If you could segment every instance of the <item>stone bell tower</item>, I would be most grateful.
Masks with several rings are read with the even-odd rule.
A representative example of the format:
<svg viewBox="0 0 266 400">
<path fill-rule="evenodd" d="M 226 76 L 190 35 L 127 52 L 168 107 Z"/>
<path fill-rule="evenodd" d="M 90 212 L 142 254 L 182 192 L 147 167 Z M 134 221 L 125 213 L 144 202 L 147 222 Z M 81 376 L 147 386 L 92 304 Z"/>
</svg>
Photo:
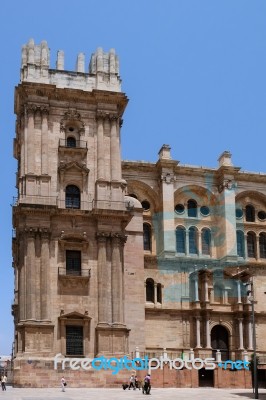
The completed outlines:
<svg viewBox="0 0 266 400">
<path fill-rule="evenodd" d="M 124 247 L 126 240 L 125 229 L 132 217 L 132 209 L 125 200 L 126 183 L 121 177 L 120 131 L 122 116 L 128 101 L 121 89 L 118 59 L 113 48 L 107 54 L 100 48 L 92 55 L 87 73 L 85 66 L 85 57 L 82 52 L 77 56 L 76 70 L 69 72 L 64 69 L 64 52 L 59 50 L 55 69 L 49 68 L 50 51 L 45 40 L 38 46 L 31 40 L 22 48 L 21 80 L 15 91 L 16 135 L 14 142 L 14 154 L 18 162 L 17 183 L 18 197 L 13 209 L 13 223 L 16 234 L 13 240 L 13 252 L 16 286 L 13 312 L 15 323 L 15 381 L 27 384 L 27 374 L 23 372 L 23 360 L 37 358 L 51 359 L 55 354 L 88 356 L 105 355 L 123 355 L 129 352 L 128 343 L 129 331 L 125 322 L 124 299 Z"/>
</svg>

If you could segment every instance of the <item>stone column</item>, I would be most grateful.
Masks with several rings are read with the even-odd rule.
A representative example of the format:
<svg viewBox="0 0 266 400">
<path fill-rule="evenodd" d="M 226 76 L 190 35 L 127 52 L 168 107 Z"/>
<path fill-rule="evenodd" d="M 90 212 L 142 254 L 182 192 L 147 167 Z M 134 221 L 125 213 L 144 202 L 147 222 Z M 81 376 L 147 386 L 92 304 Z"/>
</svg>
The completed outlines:
<svg viewBox="0 0 266 400">
<path fill-rule="evenodd" d="M 157 302 L 157 283 L 154 283 L 154 303 L 156 306 Z"/>
<path fill-rule="evenodd" d="M 41 320 L 45 320 L 49 319 L 50 304 L 49 287 L 50 278 L 49 274 L 50 270 L 49 259 L 50 261 L 49 246 L 49 233 L 45 230 L 41 235 L 41 271 L 40 284 L 41 292 L 40 290 L 41 298 Z"/>
<path fill-rule="evenodd" d="M 118 234 L 112 234 L 112 246 L 111 269 L 111 282 L 112 292 L 111 290 L 112 296 L 112 320 L 113 324 L 123 324 L 124 320 L 123 315 L 123 278 L 121 257 L 121 253 L 120 244 L 122 239 L 122 235 Z"/>
<path fill-rule="evenodd" d="M 42 113 L 42 120 L 41 139 L 41 173 L 44 174 L 48 174 L 48 110 L 43 108 Z"/>
<path fill-rule="evenodd" d="M 247 243 L 247 234 L 244 234 L 244 253 L 245 251 L 244 258 L 246 259 L 248 258 L 248 254 Z"/>
<path fill-rule="evenodd" d="M 241 304 L 242 303 L 241 294 L 241 284 L 239 280 L 237 282 L 237 294 L 238 304 Z"/>
<path fill-rule="evenodd" d="M 120 147 L 119 138 L 117 130 L 117 125 L 118 117 L 116 116 L 111 116 L 110 120 L 111 124 L 110 144 L 110 148 L 111 170 L 111 180 L 113 181 L 117 181 L 121 180 L 121 164 Z"/>
<path fill-rule="evenodd" d="M 108 289 L 107 287 L 109 283 L 106 272 L 107 263 L 106 256 L 106 246 L 107 234 L 103 233 L 97 233 L 98 247 L 98 324 L 107 324 L 110 322 L 108 316 L 108 311 L 110 304 L 111 299 L 108 298 Z"/>
<path fill-rule="evenodd" d="M 197 302 L 199 301 L 199 297 L 198 282 L 198 273 L 194 278 L 194 284 L 195 296 L 195 300 L 193 300 Z"/>
<path fill-rule="evenodd" d="M 200 325 L 200 317 L 196 317 L 196 348 L 200 348 L 202 347 L 201 344 L 201 340 Z"/>
<path fill-rule="evenodd" d="M 89 352 L 89 322 L 90 321 L 86 320 L 84 322 L 84 355 L 86 356 Z"/>
<path fill-rule="evenodd" d="M 103 123 L 104 115 L 100 114 L 97 117 L 97 179 L 105 179 L 104 150 L 104 134 Z"/>
<path fill-rule="evenodd" d="M 243 318 L 238 318 L 239 328 L 239 350 L 243 350 L 244 349 L 243 342 Z"/>
<path fill-rule="evenodd" d="M 248 321 L 248 350 L 253 350 L 253 337 L 252 322 L 250 318 Z"/>
<path fill-rule="evenodd" d="M 206 318 L 206 346 L 207 348 L 211 348 L 211 344 L 210 329 L 210 323 L 208 315 Z"/>
<path fill-rule="evenodd" d="M 34 139 L 34 108 L 32 107 L 28 107 L 27 112 L 28 117 L 27 132 L 27 173 L 29 173 L 33 174 L 35 170 L 34 165 L 35 152 Z"/>
<path fill-rule="evenodd" d="M 185 231 L 185 254 L 188 255 L 189 253 L 189 232 L 187 228 Z"/>
<path fill-rule="evenodd" d="M 35 292 L 35 233 L 33 230 L 29 230 L 27 234 L 27 246 L 26 269 L 26 319 L 35 319 L 35 310 L 36 302 L 35 304 L 36 299 Z"/>
<path fill-rule="evenodd" d="M 202 232 L 199 230 L 197 233 L 197 244 L 198 250 L 197 252 L 200 257 L 202 254 Z"/>
<path fill-rule="evenodd" d="M 61 344 L 61 354 L 64 355 L 66 354 L 66 335 L 65 320 L 63 317 L 60 321 L 60 328 Z"/>
<path fill-rule="evenodd" d="M 26 271 L 25 263 L 26 259 L 24 250 L 25 248 L 25 240 L 24 238 L 20 238 L 19 247 L 19 259 L 21 264 L 19 266 L 19 320 L 23 320 L 26 318 L 25 313 L 25 300 L 26 296 L 25 277 L 25 269 Z"/>
<path fill-rule="evenodd" d="M 204 296 L 205 302 L 209 302 L 208 287 L 208 277 L 206 273 L 205 272 L 204 281 Z"/>
<path fill-rule="evenodd" d="M 255 256 L 256 260 L 259 260 L 260 258 L 260 250 L 259 241 L 259 237 L 256 233 L 255 240 L 256 240 L 255 245 L 255 253 L 256 251 Z"/>
</svg>

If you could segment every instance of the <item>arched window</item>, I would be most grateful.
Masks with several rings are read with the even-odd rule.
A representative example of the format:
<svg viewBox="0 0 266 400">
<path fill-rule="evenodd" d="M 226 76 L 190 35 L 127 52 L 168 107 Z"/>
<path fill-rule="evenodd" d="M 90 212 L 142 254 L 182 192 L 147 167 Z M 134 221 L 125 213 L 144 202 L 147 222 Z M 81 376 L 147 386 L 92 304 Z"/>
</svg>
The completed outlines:
<svg viewBox="0 0 266 400">
<path fill-rule="evenodd" d="M 188 213 L 188 217 L 197 217 L 197 202 L 194 200 L 190 199 L 189 201 L 188 199 L 187 205 Z"/>
<path fill-rule="evenodd" d="M 237 237 L 237 254 L 239 257 L 243 257 L 245 256 L 244 243 L 244 234 L 243 232 L 238 230 L 236 233 Z"/>
<path fill-rule="evenodd" d="M 257 257 L 256 256 L 256 237 L 254 232 L 248 232 L 247 235 L 247 249 L 248 257 L 253 258 Z"/>
<path fill-rule="evenodd" d="M 247 205 L 245 211 L 246 221 L 249 222 L 255 222 L 255 210 L 254 206 L 250 205 Z"/>
<path fill-rule="evenodd" d="M 146 281 L 146 301 L 149 302 L 153 302 L 154 304 L 154 280 L 150 278 L 149 277 Z"/>
<path fill-rule="evenodd" d="M 197 231 L 195 227 L 190 227 L 189 230 L 189 253 L 192 254 L 197 254 Z"/>
<path fill-rule="evenodd" d="M 185 253 L 185 241 L 186 233 L 184 228 L 182 227 L 177 227 L 176 230 L 176 249 L 177 253 Z"/>
<path fill-rule="evenodd" d="M 227 331 L 226 328 L 220 325 L 217 325 L 212 328 L 211 333 L 211 346 L 213 350 L 212 355 L 215 359 L 217 350 L 221 351 L 221 357 L 222 361 L 225 361 L 229 359 L 229 336 Z"/>
<path fill-rule="evenodd" d="M 157 301 L 158 303 L 162 303 L 162 286 L 159 282 L 157 285 Z"/>
<path fill-rule="evenodd" d="M 149 224 L 145 223 L 143 225 L 143 240 L 144 250 L 151 251 L 152 247 L 151 246 L 151 226 Z"/>
<path fill-rule="evenodd" d="M 72 208 L 79 209 L 80 207 L 80 191 L 78 187 L 73 185 L 69 185 L 66 187 L 66 191 L 65 204 L 66 208 Z"/>
<path fill-rule="evenodd" d="M 266 233 L 260 233 L 259 238 L 260 257 L 261 258 L 266 258 Z"/>
<path fill-rule="evenodd" d="M 201 233 L 202 247 L 202 254 L 206 255 L 210 255 L 211 243 L 211 233 L 209 229 L 205 228 L 204 228 Z"/>
<path fill-rule="evenodd" d="M 70 136 L 67 138 L 67 147 L 76 147 L 76 139 L 74 137 Z"/>
</svg>

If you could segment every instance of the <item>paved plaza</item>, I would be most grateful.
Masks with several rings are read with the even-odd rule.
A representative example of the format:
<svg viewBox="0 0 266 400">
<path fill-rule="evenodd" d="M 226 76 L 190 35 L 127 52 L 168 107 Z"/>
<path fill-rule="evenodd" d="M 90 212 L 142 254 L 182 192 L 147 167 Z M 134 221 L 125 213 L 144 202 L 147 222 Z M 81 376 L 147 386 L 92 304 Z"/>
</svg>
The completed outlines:
<svg viewBox="0 0 266 400">
<path fill-rule="evenodd" d="M 146 397 L 140 390 L 128 390 L 124 391 L 122 389 L 83 389 L 67 388 L 64 393 L 60 391 L 60 388 L 39 389 L 17 388 L 8 387 L 6 392 L 0 391 L 0 399 L 4 398 L 7 400 L 49 400 L 81 400 L 85 399 L 88 400 L 92 399 L 103 400 L 117 400 L 121 399 L 125 400 L 132 399 L 142 399 Z M 237 400 L 253 399 L 254 397 L 251 390 L 243 389 L 216 389 L 212 388 L 184 389 L 176 389 L 174 388 L 164 389 L 157 388 L 152 390 L 151 395 L 149 398 L 159 400 L 185 400 L 189 399 L 198 400 L 224 400 L 239 399 Z M 266 400 L 266 389 L 261 389 L 259 392 L 259 399 Z"/>
</svg>

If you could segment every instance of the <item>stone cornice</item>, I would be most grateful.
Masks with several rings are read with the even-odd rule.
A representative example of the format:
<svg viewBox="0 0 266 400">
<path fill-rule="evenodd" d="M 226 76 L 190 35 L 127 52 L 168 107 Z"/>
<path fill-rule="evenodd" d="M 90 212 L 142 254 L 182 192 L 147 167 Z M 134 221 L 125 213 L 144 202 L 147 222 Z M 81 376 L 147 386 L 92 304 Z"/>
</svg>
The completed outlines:
<svg viewBox="0 0 266 400">
<path fill-rule="evenodd" d="M 119 107 L 117 109 L 118 115 L 122 115 L 128 102 L 128 98 L 124 93 L 118 92 L 106 91 L 94 89 L 90 92 L 77 89 L 58 88 L 54 85 L 24 82 L 16 87 L 15 100 L 15 112 L 19 115 L 20 108 L 24 103 L 29 102 L 36 103 L 36 96 L 38 96 L 37 104 L 42 103 L 42 98 L 45 103 L 55 99 L 60 102 L 70 101 L 76 103 L 91 103 L 96 105 L 101 103 L 101 108 L 109 104 L 115 104 Z"/>
</svg>

